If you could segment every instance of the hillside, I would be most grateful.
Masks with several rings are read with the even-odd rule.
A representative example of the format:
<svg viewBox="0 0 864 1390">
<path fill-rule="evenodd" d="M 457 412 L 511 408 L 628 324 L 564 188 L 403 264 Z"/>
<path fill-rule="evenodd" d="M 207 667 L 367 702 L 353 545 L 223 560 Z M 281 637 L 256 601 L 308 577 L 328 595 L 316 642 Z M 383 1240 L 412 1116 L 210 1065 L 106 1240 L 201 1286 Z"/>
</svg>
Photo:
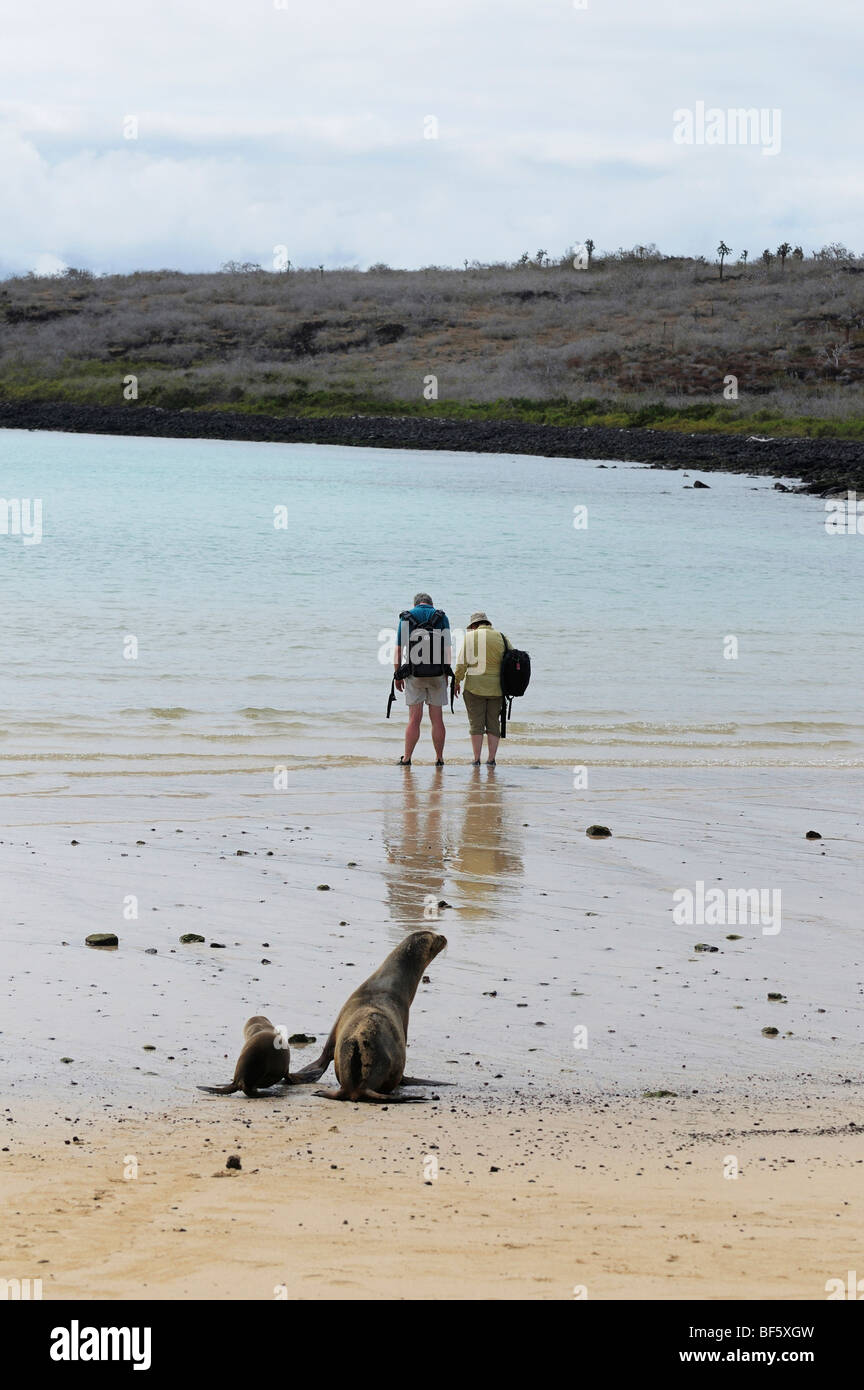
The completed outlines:
<svg viewBox="0 0 864 1390">
<path fill-rule="evenodd" d="M 101 278 L 73 269 L 58 277 L 25 276 L 0 283 L 0 399 L 10 402 L 61 401 L 78 404 L 121 405 L 125 404 L 285 415 L 407 414 L 526 420 L 553 424 L 652 425 L 700 430 L 856 437 L 864 435 L 864 263 L 833 247 L 806 259 L 727 265 L 721 281 L 717 264 L 665 257 L 641 248 L 596 259 L 588 269 L 576 270 L 569 257 L 557 263 L 401 271 L 391 269 L 269 272 L 243 267 L 205 275 L 156 270 Z M 738 400 L 724 400 L 724 378 L 737 377 Z"/>
</svg>

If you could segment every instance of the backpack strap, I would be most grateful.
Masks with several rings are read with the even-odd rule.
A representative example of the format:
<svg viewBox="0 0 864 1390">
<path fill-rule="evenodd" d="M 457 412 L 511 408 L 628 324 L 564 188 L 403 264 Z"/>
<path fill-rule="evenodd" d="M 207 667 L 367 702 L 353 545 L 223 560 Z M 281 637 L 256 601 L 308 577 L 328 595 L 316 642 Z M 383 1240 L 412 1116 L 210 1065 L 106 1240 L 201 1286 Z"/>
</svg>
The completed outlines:
<svg viewBox="0 0 864 1390">
<path fill-rule="evenodd" d="M 391 682 L 391 687 L 387 705 L 386 718 L 389 719 L 391 711 L 392 705 L 395 701 L 395 674 Z"/>
<path fill-rule="evenodd" d="M 507 697 L 502 694 L 501 725 L 501 730 L 500 737 L 505 740 L 508 715 L 507 701 Z M 504 649 L 505 653 L 512 649 L 512 644 L 503 632 L 501 634 L 504 645 Z M 509 715 L 512 716 L 512 699 L 510 699 L 510 706 Z"/>
</svg>

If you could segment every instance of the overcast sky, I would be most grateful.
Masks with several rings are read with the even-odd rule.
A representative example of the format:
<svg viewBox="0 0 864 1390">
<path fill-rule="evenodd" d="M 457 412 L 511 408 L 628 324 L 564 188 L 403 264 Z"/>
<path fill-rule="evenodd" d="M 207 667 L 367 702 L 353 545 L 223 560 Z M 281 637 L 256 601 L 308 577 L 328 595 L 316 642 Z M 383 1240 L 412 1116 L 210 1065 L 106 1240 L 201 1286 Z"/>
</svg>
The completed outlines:
<svg viewBox="0 0 864 1390">
<path fill-rule="evenodd" d="M 214 269 L 227 259 L 273 264 L 273 247 L 285 245 L 293 264 L 421 266 L 514 258 L 543 248 L 555 255 L 590 235 L 600 249 L 655 241 L 664 251 L 713 254 L 720 238 L 753 256 L 785 239 L 808 250 L 836 240 L 864 252 L 862 64 L 864 9 L 860 0 L 588 0 L 584 9 L 564 0 L 100 0 L 0 0 L 0 209 L 0 274 L 77 265 L 104 272 L 148 268 Z M 780 152 L 771 155 L 754 145 L 675 143 L 673 113 L 707 107 L 779 110 Z M 426 117 L 437 120 L 438 139 L 423 138 Z"/>
</svg>

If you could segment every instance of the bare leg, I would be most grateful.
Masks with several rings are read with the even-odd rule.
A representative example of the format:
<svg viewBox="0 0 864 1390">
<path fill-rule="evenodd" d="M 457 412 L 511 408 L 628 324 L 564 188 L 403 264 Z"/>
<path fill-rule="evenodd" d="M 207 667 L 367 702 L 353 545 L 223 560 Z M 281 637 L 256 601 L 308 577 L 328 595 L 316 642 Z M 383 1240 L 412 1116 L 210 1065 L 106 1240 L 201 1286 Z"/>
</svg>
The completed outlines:
<svg viewBox="0 0 864 1390">
<path fill-rule="evenodd" d="M 488 756 L 490 762 L 496 761 L 496 755 L 500 739 L 499 735 L 487 733 Z"/>
<path fill-rule="evenodd" d="M 483 735 L 470 734 L 475 763 L 481 761 L 483 740 Z"/>
<path fill-rule="evenodd" d="M 432 728 L 432 740 L 437 759 L 442 761 L 446 735 L 446 728 L 444 722 L 442 707 L 430 705 L 429 711 Z"/>
<path fill-rule="evenodd" d="M 423 710 L 423 704 L 421 702 L 409 707 L 409 716 L 405 734 L 404 761 L 409 762 L 419 739 Z"/>
</svg>

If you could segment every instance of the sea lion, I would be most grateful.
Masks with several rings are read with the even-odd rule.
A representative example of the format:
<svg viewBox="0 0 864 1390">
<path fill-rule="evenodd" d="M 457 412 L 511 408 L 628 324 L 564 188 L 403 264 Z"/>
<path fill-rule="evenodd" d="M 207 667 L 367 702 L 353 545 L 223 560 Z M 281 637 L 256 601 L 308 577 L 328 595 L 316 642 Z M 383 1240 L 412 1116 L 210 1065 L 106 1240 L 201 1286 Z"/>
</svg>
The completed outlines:
<svg viewBox="0 0 864 1390">
<path fill-rule="evenodd" d="M 244 1044 L 237 1062 L 232 1083 L 218 1086 L 199 1086 L 197 1089 L 213 1094 L 230 1095 L 241 1089 L 247 1097 L 254 1098 L 259 1095 L 259 1088 L 273 1086 L 280 1083 L 295 1084 L 318 1081 L 322 1072 L 316 1070 L 315 1064 L 294 1075 L 289 1074 L 290 1054 L 285 1030 L 276 1028 L 266 1016 L 253 1016 L 243 1025 Z"/>
<path fill-rule="evenodd" d="M 451 1084 L 404 1076 L 409 1010 L 421 978 L 429 963 L 447 944 L 445 937 L 430 930 L 411 932 L 387 957 L 381 966 L 354 991 L 342 1008 L 320 1057 L 305 1070 L 306 1078 L 318 1079 L 333 1059 L 340 1089 L 315 1091 L 315 1095 L 337 1100 L 397 1103 L 421 1101 L 424 1097 L 404 1096 L 395 1097 L 391 1093 L 401 1085 L 440 1085 Z"/>
</svg>

